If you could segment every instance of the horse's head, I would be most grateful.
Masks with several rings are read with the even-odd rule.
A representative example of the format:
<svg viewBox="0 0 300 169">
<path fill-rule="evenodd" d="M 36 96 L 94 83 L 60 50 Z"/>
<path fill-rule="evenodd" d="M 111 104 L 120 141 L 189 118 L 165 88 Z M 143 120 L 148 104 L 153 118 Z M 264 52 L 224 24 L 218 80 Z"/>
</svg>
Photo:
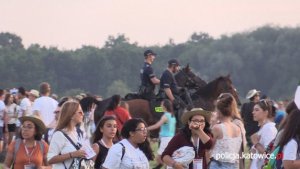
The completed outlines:
<svg viewBox="0 0 300 169">
<path fill-rule="evenodd" d="M 231 93 L 234 97 L 236 100 L 238 105 L 241 105 L 241 102 L 240 102 L 236 88 L 234 87 L 230 78 L 230 75 L 226 75 L 228 76 L 222 76 L 216 79 L 217 81 L 217 87 L 216 92 L 217 90 L 217 95 L 220 95 L 222 93 Z"/>
<path fill-rule="evenodd" d="M 175 79 L 177 83 L 178 86 L 183 87 L 187 87 L 189 89 L 195 89 L 206 85 L 206 82 L 204 81 L 194 73 L 191 70 L 188 63 L 188 65 L 187 66 L 179 70 L 179 72 L 175 75 Z"/>
</svg>

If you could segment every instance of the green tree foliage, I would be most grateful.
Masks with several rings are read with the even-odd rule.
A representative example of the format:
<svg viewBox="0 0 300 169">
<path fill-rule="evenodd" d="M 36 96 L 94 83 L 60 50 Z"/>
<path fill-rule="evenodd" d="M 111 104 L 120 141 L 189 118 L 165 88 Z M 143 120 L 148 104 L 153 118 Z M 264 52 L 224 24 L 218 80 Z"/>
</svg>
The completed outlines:
<svg viewBox="0 0 300 169">
<path fill-rule="evenodd" d="M 113 81 L 111 85 L 107 88 L 106 96 L 108 97 L 114 95 L 114 94 L 118 94 L 124 97 L 126 94 L 130 92 L 130 91 L 126 84 L 121 80 L 115 80 L 117 81 Z"/>
<path fill-rule="evenodd" d="M 19 36 L 9 33 L 0 33 L 0 48 L 11 48 L 13 50 L 19 49 L 23 48 L 22 40 Z"/>
<path fill-rule="evenodd" d="M 264 26 L 250 32 L 237 33 L 230 36 L 224 35 L 217 39 L 212 38 L 209 34 L 201 32 L 196 32 L 191 35 L 185 43 L 175 44 L 171 38 L 168 44 L 161 46 L 154 46 L 142 47 L 135 43 L 130 43 L 129 38 L 122 34 L 115 36 L 109 36 L 103 47 L 83 46 L 79 49 L 67 51 L 61 51 L 56 48 L 49 48 L 43 47 L 37 44 L 33 44 L 26 49 L 23 47 L 22 40 L 19 36 L 9 33 L 0 33 L 0 78 L 1 76 L 0 88 L 9 88 L 23 86 L 28 89 L 34 88 L 37 89 L 40 82 L 46 81 L 50 82 L 54 91 L 60 95 L 77 93 L 83 91 L 108 97 L 113 94 L 120 94 L 123 96 L 129 91 L 133 92 L 137 91 L 140 84 L 139 73 L 144 61 L 143 52 L 147 49 L 151 49 L 158 53 L 153 66 L 157 77 L 160 77 L 162 72 L 166 69 L 168 60 L 172 58 L 178 58 L 182 66 L 189 64 L 198 75 L 206 81 L 210 81 L 221 75 L 231 74 L 232 80 L 242 99 L 249 89 L 256 88 L 273 98 L 280 99 L 293 96 L 296 86 L 300 78 L 300 70 L 299 66 L 300 60 L 300 28 L 285 28 L 270 26 Z"/>
</svg>

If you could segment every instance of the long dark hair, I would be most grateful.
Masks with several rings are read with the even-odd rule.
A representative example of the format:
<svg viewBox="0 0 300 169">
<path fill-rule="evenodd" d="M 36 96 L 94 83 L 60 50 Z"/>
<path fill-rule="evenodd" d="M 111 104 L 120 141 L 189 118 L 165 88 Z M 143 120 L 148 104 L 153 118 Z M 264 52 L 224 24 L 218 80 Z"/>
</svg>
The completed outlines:
<svg viewBox="0 0 300 169">
<path fill-rule="evenodd" d="M 116 122 L 116 118 L 113 116 L 103 116 L 101 120 L 98 123 L 95 131 L 93 135 L 93 143 L 95 143 L 99 141 L 103 136 L 103 134 L 100 129 L 103 128 L 104 125 L 106 121 L 111 120 L 115 120 Z M 116 137 L 120 138 L 119 137 L 118 130 L 117 129 Z"/>
<path fill-rule="evenodd" d="M 298 109 L 297 106 L 294 101 L 292 101 L 287 105 L 286 110 L 287 115 L 286 118 L 283 119 L 283 121 L 279 127 L 279 130 L 283 129 L 285 126 L 287 122 L 287 118 L 292 111 Z"/>
<path fill-rule="evenodd" d="M 9 93 L 8 92 L 5 96 L 4 102 L 6 106 L 7 105 L 8 105 L 9 100 L 12 95 Z"/>
<path fill-rule="evenodd" d="M 187 124 L 189 123 L 185 124 L 183 128 L 182 127 L 181 131 L 187 140 L 190 140 L 192 135 L 191 129 L 189 128 L 189 124 Z M 206 134 L 211 135 L 212 135 L 210 128 L 210 126 L 209 122 L 205 119 L 205 126 L 203 130 Z M 192 115 L 189 119 L 190 122 L 191 120 L 193 116 Z"/>
<path fill-rule="evenodd" d="M 299 109 L 295 109 L 288 115 L 287 119 L 286 124 L 283 129 L 283 133 L 280 140 L 278 145 L 282 148 L 293 138 L 295 138 L 299 145 L 300 131 L 300 122 L 299 124 L 300 118 L 300 111 Z M 296 152 L 299 152 L 300 147 L 298 145 L 298 151 Z"/>
<path fill-rule="evenodd" d="M 142 123 L 146 126 L 147 126 L 146 122 L 143 120 L 139 118 L 134 118 L 125 122 L 122 129 L 121 133 L 122 137 L 126 138 L 127 140 L 130 136 L 130 132 L 132 132 L 136 131 L 137 126 L 141 123 Z M 150 146 L 150 143 L 148 139 L 147 139 L 142 143 L 138 144 L 138 146 L 143 152 L 146 156 L 148 160 L 152 160 L 154 159 L 154 155 L 152 150 Z"/>
<path fill-rule="evenodd" d="M 111 100 L 107 108 L 108 111 L 112 111 L 117 108 L 117 107 L 119 104 L 121 100 L 121 96 L 119 95 L 113 95 L 111 98 Z"/>
<path fill-rule="evenodd" d="M 172 114 L 173 117 L 174 114 L 172 102 L 168 99 L 164 99 L 162 102 L 162 104 L 166 109 L 166 110 Z"/>
</svg>

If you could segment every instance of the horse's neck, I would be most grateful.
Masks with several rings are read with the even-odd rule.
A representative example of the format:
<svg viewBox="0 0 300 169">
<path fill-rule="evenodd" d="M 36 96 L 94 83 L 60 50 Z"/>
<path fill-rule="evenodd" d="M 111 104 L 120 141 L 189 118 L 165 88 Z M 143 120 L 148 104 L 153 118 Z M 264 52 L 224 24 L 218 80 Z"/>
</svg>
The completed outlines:
<svg viewBox="0 0 300 169">
<path fill-rule="evenodd" d="M 214 82 L 209 83 L 206 85 L 198 89 L 195 93 L 196 96 L 203 97 L 207 99 L 213 99 L 211 100 L 217 99 L 218 96 L 220 92 L 218 92 L 217 85 L 217 81 L 212 81 Z"/>
</svg>

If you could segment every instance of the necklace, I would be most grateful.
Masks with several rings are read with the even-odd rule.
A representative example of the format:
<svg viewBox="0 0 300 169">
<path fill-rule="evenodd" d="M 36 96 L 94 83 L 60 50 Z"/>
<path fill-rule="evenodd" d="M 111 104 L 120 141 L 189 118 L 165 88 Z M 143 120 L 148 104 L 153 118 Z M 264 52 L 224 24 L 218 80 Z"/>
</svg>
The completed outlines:
<svg viewBox="0 0 300 169">
<path fill-rule="evenodd" d="M 26 156 L 28 157 L 29 161 L 28 161 L 30 165 L 31 161 L 31 157 L 35 149 L 36 145 L 36 141 L 34 141 L 34 145 L 32 151 L 31 150 L 30 154 L 27 146 L 25 142 L 25 140 L 23 140 L 24 148 L 25 146 Z"/>
<path fill-rule="evenodd" d="M 103 139 L 100 140 L 100 141 L 106 148 L 110 148 L 112 146 L 109 146 L 105 143 Z"/>
</svg>

